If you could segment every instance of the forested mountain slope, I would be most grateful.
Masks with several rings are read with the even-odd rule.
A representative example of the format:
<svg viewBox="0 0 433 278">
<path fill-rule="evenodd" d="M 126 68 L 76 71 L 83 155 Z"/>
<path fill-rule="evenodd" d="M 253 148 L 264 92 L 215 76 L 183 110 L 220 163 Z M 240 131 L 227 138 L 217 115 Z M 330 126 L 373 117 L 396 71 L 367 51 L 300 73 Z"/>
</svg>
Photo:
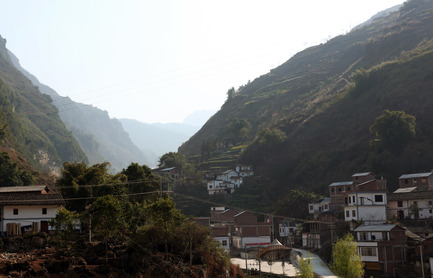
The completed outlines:
<svg viewBox="0 0 433 278">
<path fill-rule="evenodd" d="M 106 161 L 110 162 L 114 171 L 118 171 L 127 166 L 132 162 L 137 162 L 143 164 L 148 164 L 150 160 L 147 160 L 142 152 L 131 140 L 128 133 L 124 130 L 120 122 L 116 119 L 111 119 L 106 111 L 101 110 L 93 106 L 74 102 L 70 98 L 61 96 L 51 88 L 39 82 L 37 78 L 28 72 L 20 66 L 19 61 L 11 52 L 8 53 L 12 61 L 16 68 L 24 74 L 33 84 L 39 88 L 42 93 L 49 95 L 52 99 L 59 112 L 60 117 L 65 124 L 68 130 L 71 131 L 88 157 L 90 164 L 100 163 Z"/>
<path fill-rule="evenodd" d="M 67 130 L 49 96 L 43 94 L 20 72 L 13 66 L 6 48 L 6 40 L 0 37 L 0 114 L 1 144 L 2 150 L 24 158 L 36 169 L 56 172 L 62 165 L 63 161 L 87 161 L 86 156 L 71 133 Z"/>
<path fill-rule="evenodd" d="M 433 1 L 413 0 L 407 2 L 397 12 L 383 13 L 345 35 L 339 36 L 323 44 L 309 48 L 295 55 L 285 63 L 237 90 L 231 91 L 225 105 L 191 139 L 179 148 L 180 152 L 199 161 L 209 169 L 213 167 L 208 158 L 214 159 L 234 146 L 243 146 L 243 151 L 234 163 L 240 162 L 254 165 L 257 174 L 267 179 L 262 191 L 272 200 L 278 199 L 290 189 L 299 188 L 326 193 L 328 184 L 334 181 L 349 180 L 353 173 L 363 171 L 373 171 L 389 180 L 390 189 L 395 188 L 398 175 L 410 172 L 429 171 L 433 168 L 433 115 L 431 111 L 433 103 L 432 82 L 433 73 L 430 41 L 433 37 Z M 393 111 L 402 111 L 416 117 L 417 126 L 415 138 L 399 150 L 391 150 L 374 142 L 375 136 L 368 129 L 386 109 Z"/>
</svg>

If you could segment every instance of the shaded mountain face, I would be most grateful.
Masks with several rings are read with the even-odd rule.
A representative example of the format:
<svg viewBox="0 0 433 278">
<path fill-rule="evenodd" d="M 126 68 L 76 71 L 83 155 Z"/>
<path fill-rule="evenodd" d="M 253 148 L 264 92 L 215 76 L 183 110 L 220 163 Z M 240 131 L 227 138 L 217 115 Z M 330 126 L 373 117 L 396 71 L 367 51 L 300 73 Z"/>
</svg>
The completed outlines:
<svg viewBox="0 0 433 278">
<path fill-rule="evenodd" d="M 119 119 L 123 127 L 130 136 L 132 141 L 144 152 L 149 160 L 149 167 L 157 167 L 159 158 L 164 154 L 170 152 L 176 152 L 179 146 L 190 138 L 198 129 L 198 127 L 190 125 L 177 123 L 163 124 L 159 123 L 149 124 L 130 119 Z"/>
<path fill-rule="evenodd" d="M 119 171 L 127 166 L 132 162 L 136 162 L 142 164 L 148 164 L 149 162 L 139 148 L 133 144 L 128 134 L 117 119 L 111 119 L 107 112 L 92 106 L 74 102 L 70 98 L 61 96 L 51 88 L 39 82 L 37 78 L 28 72 L 20 66 L 19 61 L 13 54 L 9 52 L 12 61 L 15 67 L 31 81 L 33 85 L 38 87 L 42 93 L 49 95 L 53 99 L 53 104 L 57 107 L 61 119 L 65 124 L 68 130 L 72 133 L 87 156 L 90 164 L 100 163 L 108 161 L 111 165 L 113 171 Z"/>
<path fill-rule="evenodd" d="M 433 153 L 430 149 L 433 144 L 431 106 L 433 99 L 430 88 L 433 74 L 428 46 L 420 47 L 433 38 L 433 1 L 411 0 L 395 12 L 385 12 L 343 36 L 339 36 L 323 44 L 309 48 L 295 55 L 288 61 L 237 90 L 222 107 L 194 136 L 178 149 L 188 157 L 201 156 L 203 161 L 204 150 L 214 150 L 206 155 L 215 161 L 219 154 L 234 146 L 245 146 L 237 161 L 253 165 L 258 174 L 268 179 L 264 191 L 272 198 L 278 198 L 290 189 L 299 188 L 314 190 L 325 193 L 330 182 L 350 179 L 351 174 L 361 171 L 372 171 L 388 179 L 391 190 L 397 183 L 396 177 L 401 174 L 432 169 Z M 385 109 L 392 110 L 401 110 L 416 117 L 419 131 L 414 141 L 399 153 L 390 153 L 371 144 L 374 137 L 368 129 Z M 213 142 L 213 146 L 205 148 L 208 142 Z M 210 169 L 212 165 L 207 159 L 207 165 Z"/>
<path fill-rule="evenodd" d="M 25 159 L 34 168 L 41 170 L 57 173 L 64 161 L 80 161 L 87 162 L 87 158 L 76 140 L 66 128 L 59 116 L 57 110 L 53 104 L 50 97 L 40 92 L 39 88 L 35 86 L 19 71 L 14 66 L 6 46 L 6 40 L 0 37 L 0 107 L 1 145 L 2 151 L 6 151 L 10 153 L 14 153 Z"/>
</svg>

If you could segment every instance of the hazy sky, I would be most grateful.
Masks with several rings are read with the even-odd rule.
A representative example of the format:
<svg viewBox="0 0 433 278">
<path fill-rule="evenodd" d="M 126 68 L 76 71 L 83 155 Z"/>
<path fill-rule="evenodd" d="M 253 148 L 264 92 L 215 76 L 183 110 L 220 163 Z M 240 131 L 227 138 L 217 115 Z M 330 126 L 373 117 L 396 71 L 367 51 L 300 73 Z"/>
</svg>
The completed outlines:
<svg viewBox="0 0 433 278">
<path fill-rule="evenodd" d="M 68 96 L 74 101 L 92 105 L 109 112 L 111 117 L 136 119 L 143 122 L 182 122 L 187 115 L 198 110 L 213 109 L 218 110 L 225 101 L 227 90 L 232 87 L 236 88 L 280 65 L 296 53 L 310 46 L 324 42 L 337 35 L 343 34 L 382 10 L 404 2 L 403 0 L 264 0 L 260 1 L 250 0 L 115 0 L 0 0 L 0 35 L 7 39 L 7 46 L 19 59 L 22 66 L 37 77 L 43 83 L 53 88 L 62 96 Z"/>
</svg>

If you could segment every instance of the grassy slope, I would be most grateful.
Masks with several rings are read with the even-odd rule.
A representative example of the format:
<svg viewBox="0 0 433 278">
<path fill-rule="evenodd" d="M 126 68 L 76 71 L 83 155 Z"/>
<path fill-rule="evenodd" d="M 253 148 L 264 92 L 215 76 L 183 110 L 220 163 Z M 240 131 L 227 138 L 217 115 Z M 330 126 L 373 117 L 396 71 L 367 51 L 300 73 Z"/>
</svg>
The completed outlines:
<svg viewBox="0 0 433 278">
<path fill-rule="evenodd" d="M 422 40 L 433 38 L 433 3 L 429 1 L 411 1 L 398 13 L 374 20 L 368 25 L 331 40 L 325 44 L 304 50 L 279 67 L 243 87 L 233 99 L 227 101 L 218 113 L 213 116 L 199 132 L 180 148 L 181 152 L 189 156 L 200 154 L 200 147 L 203 140 L 210 139 L 218 142 L 227 137 L 227 125 L 234 118 L 245 118 L 253 125 L 253 133 L 249 141 L 250 146 L 241 158 L 241 162 L 254 165 L 258 174 L 268 179 L 261 193 L 271 201 L 282 197 L 290 188 L 312 189 L 320 193 L 326 193 L 328 184 L 333 181 L 348 180 L 355 171 L 373 171 L 388 178 L 391 189 L 395 187 L 397 175 L 408 172 L 430 170 L 428 163 L 433 157 L 431 150 L 432 131 L 428 127 L 432 120 L 428 112 L 431 107 L 431 97 L 428 90 L 431 86 L 431 59 L 430 54 L 384 65 L 371 74 L 371 85 L 367 88 L 356 88 L 349 92 L 352 83 L 351 74 L 361 68 L 370 68 L 389 60 L 395 60 L 403 52 L 413 50 Z M 419 129 L 417 139 L 400 154 L 387 158 L 371 149 L 369 143 L 372 138 L 368 128 L 384 109 L 402 110 L 417 117 Z M 287 143 L 275 152 L 263 152 L 252 140 L 265 127 L 278 127 L 288 135 Z M 389 161 L 381 166 L 378 161 Z"/>
</svg>

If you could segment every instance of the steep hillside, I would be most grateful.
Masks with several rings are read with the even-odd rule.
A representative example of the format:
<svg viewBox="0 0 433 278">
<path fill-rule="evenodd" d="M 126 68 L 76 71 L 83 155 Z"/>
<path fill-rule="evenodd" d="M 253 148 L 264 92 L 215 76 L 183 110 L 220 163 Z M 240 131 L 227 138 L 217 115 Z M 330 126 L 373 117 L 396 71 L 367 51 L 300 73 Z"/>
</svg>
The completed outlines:
<svg viewBox="0 0 433 278">
<path fill-rule="evenodd" d="M 428 89 L 431 85 L 431 60 L 428 47 L 417 49 L 415 57 L 408 58 L 407 52 L 415 49 L 422 41 L 433 39 L 433 1 L 413 0 L 408 2 L 396 12 L 383 13 L 345 35 L 337 37 L 324 44 L 309 48 L 297 54 L 285 63 L 235 91 L 218 112 L 187 142 L 180 147 L 179 151 L 190 157 L 201 156 L 202 162 L 206 142 L 214 141 L 210 156 L 217 157 L 234 145 L 247 145 L 237 161 L 254 165 L 258 174 L 267 179 L 263 190 L 271 201 L 280 198 L 284 192 L 294 188 L 313 189 L 319 192 L 326 192 L 327 185 L 333 181 L 347 180 L 355 171 L 373 171 L 389 179 L 391 190 L 395 185 L 397 175 L 408 172 L 431 170 L 433 158 L 433 134 L 430 130 L 432 96 Z M 416 117 L 419 130 L 416 140 L 399 153 L 387 153 L 369 144 L 373 137 L 368 128 L 385 109 L 402 110 Z M 387 61 L 395 61 L 375 68 L 368 74 L 360 72 L 352 75 L 360 69 L 370 69 Z"/>
<path fill-rule="evenodd" d="M 15 67 L 25 75 L 36 86 L 40 89 L 42 93 L 49 95 L 53 100 L 53 104 L 57 107 L 60 117 L 65 124 L 67 128 L 75 137 L 86 154 L 91 164 L 99 163 L 107 161 L 110 162 L 114 171 L 118 171 L 126 167 L 132 162 L 136 162 L 144 164 L 148 164 L 150 160 L 146 159 L 144 155 L 137 146 L 133 144 L 128 134 L 117 119 L 111 119 L 107 112 L 92 106 L 74 102 L 70 98 L 61 96 L 51 88 L 39 82 L 37 78 L 28 72 L 20 66 L 19 61 L 10 51 L 9 55 Z"/>
<path fill-rule="evenodd" d="M 87 161 L 86 156 L 75 139 L 62 122 L 59 117 L 58 112 L 49 96 L 43 94 L 22 74 L 13 66 L 6 48 L 6 40 L 0 37 L 0 106 L 2 137 L 2 147 L 8 149 L 20 154 L 36 169 L 56 172 L 62 165 L 63 161 Z"/>
<path fill-rule="evenodd" d="M 198 127 L 185 124 L 178 124 L 174 123 L 168 124 L 161 124 L 157 123 L 151 124 L 143 123 L 136 120 L 128 119 L 119 119 L 126 132 L 130 135 L 132 142 L 140 148 L 144 154 L 146 154 L 149 161 L 149 167 L 157 167 L 159 158 L 167 152 L 176 152 L 179 146 L 190 138 L 198 129 Z"/>
</svg>

